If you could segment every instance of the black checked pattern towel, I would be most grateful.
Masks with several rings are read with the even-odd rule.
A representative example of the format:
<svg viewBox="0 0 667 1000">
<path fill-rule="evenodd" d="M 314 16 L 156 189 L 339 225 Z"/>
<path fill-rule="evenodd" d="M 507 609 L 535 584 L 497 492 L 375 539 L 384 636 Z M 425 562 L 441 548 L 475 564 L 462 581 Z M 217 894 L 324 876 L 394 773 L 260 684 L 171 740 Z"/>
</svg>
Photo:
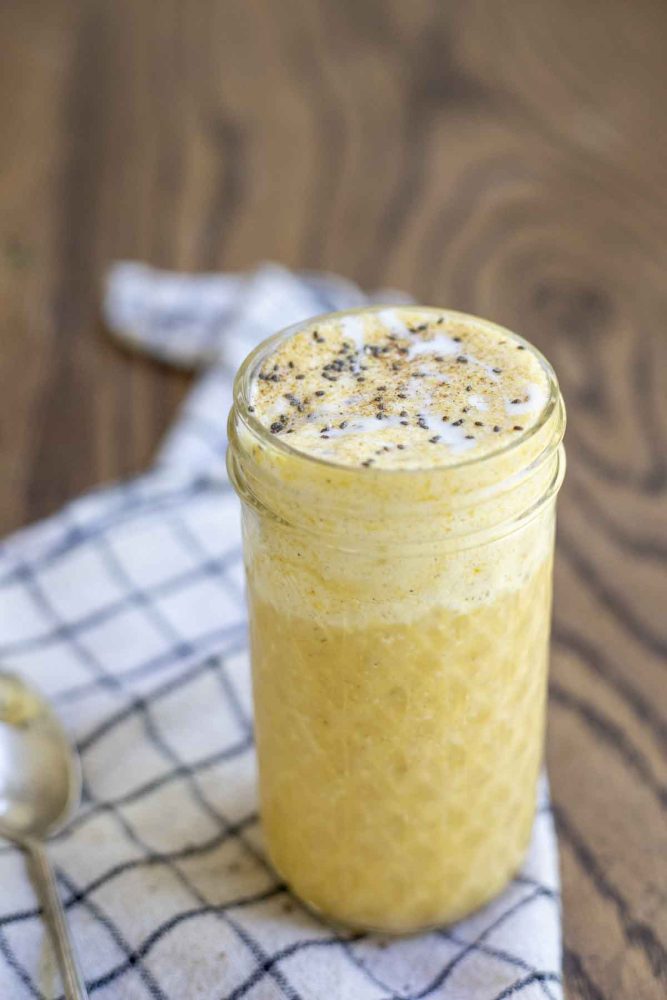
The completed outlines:
<svg viewBox="0 0 667 1000">
<path fill-rule="evenodd" d="M 85 798 L 76 820 L 50 843 L 58 880 L 92 996 L 99 998 L 174 1000 L 504 1000 L 561 1000 L 559 895 L 555 838 L 545 782 L 542 786 L 532 844 L 522 872 L 496 902 L 454 927 L 403 940 L 336 932 L 304 910 L 277 879 L 264 858 L 256 801 L 250 692 L 237 501 L 224 474 L 225 429 L 233 372 L 250 347 L 266 335 L 303 317 L 370 301 L 355 286 L 332 276 L 296 275 L 270 264 L 249 275 L 189 276 L 159 273 L 137 264 L 121 264 L 110 275 L 105 309 L 108 325 L 120 337 L 171 363 L 205 368 L 152 470 L 138 479 L 88 494 L 49 520 L 15 535 L 0 546 L 0 663 L 37 683 L 53 700 L 82 752 Z M 19 852 L 0 842 L 0 998 L 57 998 L 61 991 L 50 947 Z M 384 293 L 383 301 L 401 301 L 396 293 Z"/>
</svg>

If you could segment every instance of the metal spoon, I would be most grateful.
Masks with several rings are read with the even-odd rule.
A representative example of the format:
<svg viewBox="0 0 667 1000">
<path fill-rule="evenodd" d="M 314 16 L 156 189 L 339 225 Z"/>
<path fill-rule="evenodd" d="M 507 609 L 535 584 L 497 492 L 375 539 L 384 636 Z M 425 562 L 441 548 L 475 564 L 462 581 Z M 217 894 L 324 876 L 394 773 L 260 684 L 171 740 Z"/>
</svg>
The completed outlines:
<svg viewBox="0 0 667 1000">
<path fill-rule="evenodd" d="M 66 824 L 80 803 L 81 777 L 78 757 L 71 746 L 59 721 L 45 699 L 15 675 L 0 670 L 0 835 L 13 841 L 26 852 L 38 886 L 46 919 L 50 927 L 67 1000 L 87 1000 L 88 994 L 75 953 L 53 873 L 44 844 L 47 837 Z"/>
</svg>

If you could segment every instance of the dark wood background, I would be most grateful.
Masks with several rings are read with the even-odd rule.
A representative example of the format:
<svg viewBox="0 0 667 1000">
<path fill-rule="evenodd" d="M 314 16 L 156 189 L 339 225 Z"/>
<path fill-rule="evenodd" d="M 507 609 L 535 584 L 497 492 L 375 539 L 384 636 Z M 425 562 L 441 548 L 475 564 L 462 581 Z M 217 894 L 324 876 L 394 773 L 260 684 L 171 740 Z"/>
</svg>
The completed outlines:
<svg viewBox="0 0 667 1000">
<path fill-rule="evenodd" d="M 108 261 L 125 256 L 183 269 L 247 268 L 262 259 L 341 272 L 368 286 L 391 283 L 430 303 L 485 314 L 532 338 L 555 362 L 569 406 L 569 473 L 561 504 L 549 749 L 564 880 L 566 965 L 570 1000 L 662 1000 L 667 982 L 666 703 L 664 681 L 666 629 L 667 348 L 666 3 L 648 0 L 303 0 L 7 2 L 0 7 L 0 532 L 45 515 L 87 486 L 143 469 L 188 387 L 187 377 L 123 352 L 108 340 L 99 321 L 100 281 Z"/>
</svg>

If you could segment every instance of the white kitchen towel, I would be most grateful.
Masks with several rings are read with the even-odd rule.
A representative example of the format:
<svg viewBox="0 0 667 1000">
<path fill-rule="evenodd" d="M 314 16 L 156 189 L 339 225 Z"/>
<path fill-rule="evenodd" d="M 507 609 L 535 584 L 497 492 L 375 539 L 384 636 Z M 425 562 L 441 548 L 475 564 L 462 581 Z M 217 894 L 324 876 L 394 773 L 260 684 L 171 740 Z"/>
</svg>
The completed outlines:
<svg viewBox="0 0 667 1000">
<path fill-rule="evenodd" d="M 107 323 L 117 336 L 173 364 L 206 367 L 150 472 L 132 481 L 90 493 L 47 521 L 16 534 L 0 546 L 0 665 L 27 677 L 52 698 L 82 755 L 85 793 L 79 815 L 49 846 L 91 995 L 97 998 L 180 1000 L 502 1000 L 506 998 L 561 1000 L 560 919 L 556 844 L 546 785 L 542 784 L 532 844 L 520 875 L 493 904 L 457 925 L 402 940 L 336 931 L 303 909 L 266 863 L 258 821 L 238 504 L 224 473 L 225 429 L 233 371 L 256 341 L 297 319 L 374 300 L 334 276 L 298 275 L 269 264 L 246 276 L 188 276 L 160 273 L 136 264 L 120 264 L 111 271 L 105 307 Z M 0 845 L 0 997 L 15 1000 L 62 995 L 51 951 L 20 853 L 8 844 Z M 399 301 L 396 293 L 383 293 L 381 299 Z"/>
</svg>

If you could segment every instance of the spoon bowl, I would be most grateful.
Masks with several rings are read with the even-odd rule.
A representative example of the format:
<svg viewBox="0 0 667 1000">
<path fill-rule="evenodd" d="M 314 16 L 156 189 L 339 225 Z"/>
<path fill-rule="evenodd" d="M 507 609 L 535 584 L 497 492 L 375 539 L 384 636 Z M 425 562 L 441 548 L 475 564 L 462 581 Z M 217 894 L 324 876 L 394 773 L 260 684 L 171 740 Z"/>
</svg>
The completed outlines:
<svg viewBox="0 0 667 1000">
<path fill-rule="evenodd" d="M 0 833 L 11 839 L 21 841 L 31 837 L 44 839 L 65 825 L 79 805 L 81 790 L 81 774 L 78 756 L 73 750 L 57 717 L 45 700 L 13 674 L 0 672 Z"/>
<path fill-rule="evenodd" d="M 46 839 L 67 823 L 80 803 L 81 791 L 81 773 L 79 759 L 57 717 L 46 700 L 15 674 L 0 670 L 0 835 L 18 844 L 27 854 L 41 895 L 44 914 L 50 926 L 67 1000 L 86 1000 L 88 995 L 73 947 L 56 883 L 44 845 Z"/>
</svg>

